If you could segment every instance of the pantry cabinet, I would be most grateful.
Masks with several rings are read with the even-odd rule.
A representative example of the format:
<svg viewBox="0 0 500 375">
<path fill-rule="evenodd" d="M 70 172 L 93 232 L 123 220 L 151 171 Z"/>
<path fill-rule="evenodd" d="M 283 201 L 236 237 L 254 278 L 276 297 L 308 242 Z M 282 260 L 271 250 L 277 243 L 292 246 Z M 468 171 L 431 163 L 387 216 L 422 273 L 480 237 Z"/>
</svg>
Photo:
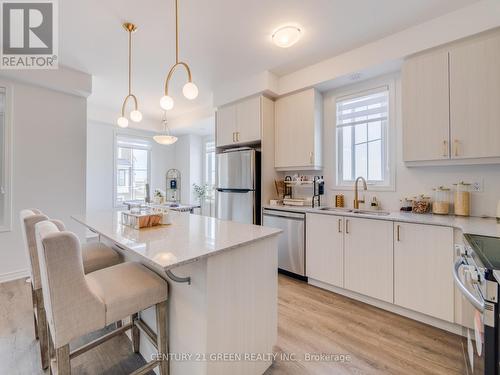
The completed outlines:
<svg viewBox="0 0 500 375">
<path fill-rule="evenodd" d="M 394 303 L 400 306 L 450 322 L 454 322 L 454 287 L 451 269 L 454 260 L 453 247 L 453 228 L 445 227 L 395 222 L 394 227 Z"/>
<path fill-rule="evenodd" d="M 499 67 L 500 55 L 500 33 L 495 33 L 458 46 L 450 50 L 450 102 L 451 124 L 452 157 L 456 159 L 471 158 L 484 158 L 500 156 L 500 128 L 499 124 L 500 114 L 500 71 Z"/>
<path fill-rule="evenodd" d="M 270 101 L 270 99 L 260 96 L 255 96 L 237 102 L 220 107 L 217 111 L 216 118 L 216 147 L 236 146 L 242 144 L 257 143 L 261 141 L 263 101 Z"/>
<path fill-rule="evenodd" d="M 316 214 L 307 213 L 306 218 L 306 250 L 306 273 L 308 277 L 325 283 L 339 287 L 343 287 L 344 253 L 343 243 L 344 229 L 344 218 L 340 216 Z"/>
<path fill-rule="evenodd" d="M 365 295 L 391 303 L 393 303 L 393 223 L 389 221 L 376 220 L 346 217 L 345 222 L 344 251 L 344 257 L 345 261 L 344 266 L 344 285 L 346 289 Z"/>
<path fill-rule="evenodd" d="M 448 75 L 448 52 L 441 50 L 436 52 L 429 53 L 409 59 L 404 65 L 402 71 L 402 96 L 404 141 L 403 145 L 404 161 L 444 160 L 449 159 L 449 98 Z"/>
<path fill-rule="evenodd" d="M 500 128 L 497 123 L 500 116 L 500 70 L 497 65 L 500 58 L 500 32 L 495 31 L 451 44 L 410 57 L 405 62 L 402 69 L 402 111 L 403 133 L 403 157 L 405 162 L 420 164 L 428 162 L 437 162 L 441 165 L 447 164 L 495 163 L 500 162 Z"/>
<path fill-rule="evenodd" d="M 322 168 L 322 155 L 321 151 L 322 133 L 322 98 L 320 93 L 314 89 L 309 89 L 280 98 L 276 102 L 275 143 L 275 168 L 279 170 L 316 170 Z"/>
</svg>

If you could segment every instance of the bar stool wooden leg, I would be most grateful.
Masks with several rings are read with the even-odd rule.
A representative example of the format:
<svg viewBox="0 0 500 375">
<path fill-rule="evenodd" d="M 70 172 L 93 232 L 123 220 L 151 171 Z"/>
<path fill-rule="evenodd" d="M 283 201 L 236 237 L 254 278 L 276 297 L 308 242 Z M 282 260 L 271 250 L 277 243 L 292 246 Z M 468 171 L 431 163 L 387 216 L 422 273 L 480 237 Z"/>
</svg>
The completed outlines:
<svg viewBox="0 0 500 375">
<path fill-rule="evenodd" d="M 131 316 L 131 322 L 133 326 L 131 330 L 131 334 L 133 350 L 135 353 L 139 353 L 140 349 L 140 333 L 139 328 L 135 325 L 135 321 L 139 319 L 139 317 L 137 313 Z"/>
<path fill-rule="evenodd" d="M 69 345 L 67 344 L 57 349 L 56 350 L 56 359 L 57 371 L 57 375 L 70 375 L 71 373 L 70 358 L 70 352 Z"/>
<path fill-rule="evenodd" d="M 169 375 L 168 346 L 168 338 L 167 315 L 167 310 L 168 306 L 167 301 L 156 304 L 156 313 L 157 335 L 157 345 L 158 355 L 160 360 L 159 367 L 159 371 L 160 375 Z"/>
<path fill-rule="evenodd" d="M 37 315 L 36 311 L 37 311 L 36 297 L 35 292 L 31 283 L 30 281 L 31 295 L 32 295 L 33 315 L 34 321 L 35 335 L 35 339 L 38 340 L 39 338 L 38 332 Z"/>
<path fill-rule="evenodd" d="M 47 325 L 48 344 L 48 348 L 49 368 L 49 375 L 53 375 L 53 371 L 52 367 L 53 361 L 51 360 L 55 359 L 55 353 L 54 344 L 53 344 L 51 335 L 50 330 Z"/>
<path fill-rule="evenodd" d="M 48 368 L 50 362 L 48 352 L 48 338 L 47 325 L 46 314 L 44 306 L 43 299 L 42 289 L 35 290 L 36 305 L 38 322 L 37 323 L 39 342 L 42 367 L 44 370 Z"/>
</svg>

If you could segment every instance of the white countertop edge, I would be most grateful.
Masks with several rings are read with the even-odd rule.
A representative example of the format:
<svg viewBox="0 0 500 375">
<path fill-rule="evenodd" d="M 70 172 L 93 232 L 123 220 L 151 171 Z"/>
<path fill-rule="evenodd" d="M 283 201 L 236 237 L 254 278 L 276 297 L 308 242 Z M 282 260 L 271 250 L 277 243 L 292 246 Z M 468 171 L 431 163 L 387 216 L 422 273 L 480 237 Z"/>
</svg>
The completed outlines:
<svg viewBox="0 0 500 375">
<path fill-rule="evenodd" d="M 420 214 L 397 212 L 391 212 L 390 215 L 382 216 L 374 214 L 358 214 L 350 212 L 334 211 L 321 210 L 321 207 L 316 208 L 299 206 L 281 206 L 263 205 L 263 209 L 269 209 L 294 212 L 319 214 L 369 219 L 407 223 L 452 227 L 466 233 L 495 237 L 500 237 L 500 225 L 495 218 L 469 217 L 461 217 L 453 215 Z"/>
<path fill-rule="evenodd" d="M 269 228 L 265 228 L 270 232 L 255 238 L 237 243 L 237 244 L 213 250 L 204 254 L 191 258 L 183 260 L 167 266 L 162 266 L 154 261 L 145 257 L 141 257 L 149 262 L 152 266 L 161 268 L 165 271 L 169 270 L 188 264 L 213 256 L 217 255 L 223 252 L 236 249 L 250 244 L 259 241 L 273 237 L 282 233 L 282 229 Z M 128 251 L 132 254 L 138 254 L 135 250 L 123 244 L 119 243 L 114 239 L 92 227 L 77 217 L 72 215 L 71 218 L 77 222 L 111 242 L 120 249 Z"/>
</svg>

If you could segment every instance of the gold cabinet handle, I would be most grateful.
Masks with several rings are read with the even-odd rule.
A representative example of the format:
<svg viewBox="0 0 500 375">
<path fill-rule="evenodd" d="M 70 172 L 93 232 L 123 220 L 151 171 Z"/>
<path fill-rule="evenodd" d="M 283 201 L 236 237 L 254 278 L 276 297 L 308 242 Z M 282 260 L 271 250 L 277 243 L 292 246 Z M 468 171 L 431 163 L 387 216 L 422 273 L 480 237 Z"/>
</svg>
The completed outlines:
<svg viewBox="0 0 500 375">
<path fill-rule="evenodd" d="M 314 162 L 313 158 L 314 154 L 313 152 L 310 152 L 310 164 L 313 164 Z"/>
<path fill-rule="evenodd" d="M 338 233 L 342 233 L 342 219 L 339 218 L 338 221 Z"/>
<path fill-rule="evenodd" d="M 239 137 L 240 133 L 238 131 L 236 134 L 236 138 L 238 142 L 240 141 Z"/>
<path fill-rule="evenodd" d="M 397 225 L 396 229 L 396 233 L 397 241 L 400 242 L 400 230 L 401 226 L 399 225 Z"/>
<path fill-rule="evenodd" d="M 459 156 L 459 142 L 460 144 L 459 140 L 455 139 L 454 142 L 454 156 Z"/>
<path fill-rule="evenodd" d="M 449 141 L 445 140 L 443 142 L 443 157 L 447 157 L 449 156 L 448 153 L 448 142 Z"/>
<path fill-rule="evenodd" d="M 346 234 L 349 234 L 349 221 L 347 218 L 345 221 L 345 228 L 346 228 L 345 230 Z"/>
</svg>

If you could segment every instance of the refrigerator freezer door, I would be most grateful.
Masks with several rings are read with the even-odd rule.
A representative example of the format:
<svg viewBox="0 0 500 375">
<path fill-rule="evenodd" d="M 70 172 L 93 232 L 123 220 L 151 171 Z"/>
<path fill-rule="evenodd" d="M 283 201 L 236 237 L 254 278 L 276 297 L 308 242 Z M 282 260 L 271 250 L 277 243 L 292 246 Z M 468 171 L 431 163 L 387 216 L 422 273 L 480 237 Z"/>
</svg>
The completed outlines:
<svg viewBox="0 0 500 375">
<path fill-rule="evenodd" d="M 222 220 L 232 221 L 249 224 L 253 224 L 255 219 L 255 191 L 217 191 L 217 217 Z"/>
<path fill-rule="evenodd" d="M 217 188 L 222 189 L 244 189 L 253 190 L 256 188 L 255 183 L 255 150 L 246 150 L 242 151 L 238 151 L 222 153 L 217 155 L 217 166 L 218 170 L 217 179 Z"/>
</svg>

